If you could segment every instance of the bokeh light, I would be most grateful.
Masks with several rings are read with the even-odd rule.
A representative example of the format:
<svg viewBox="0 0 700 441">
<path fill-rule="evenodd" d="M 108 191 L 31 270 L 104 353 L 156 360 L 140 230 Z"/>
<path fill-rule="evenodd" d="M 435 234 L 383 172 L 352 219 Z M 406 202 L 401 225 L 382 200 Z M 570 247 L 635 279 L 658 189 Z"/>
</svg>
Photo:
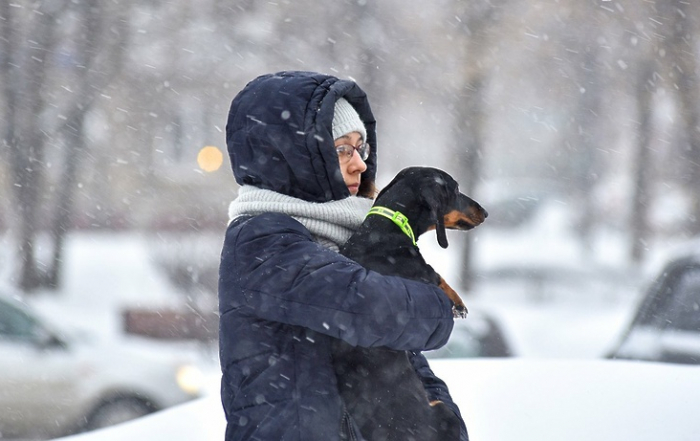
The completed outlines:
<svg viewBox="0 0 700 441">
<path fill-rule="evenodd" d="M 219 169 L 223 163 L 223 155 L 219 148 L 212 146 L 204 146 L 199 152 L 197 158 L 197 163 L 201 169 L 207 172 L 213 172 Z"/>
</svg>

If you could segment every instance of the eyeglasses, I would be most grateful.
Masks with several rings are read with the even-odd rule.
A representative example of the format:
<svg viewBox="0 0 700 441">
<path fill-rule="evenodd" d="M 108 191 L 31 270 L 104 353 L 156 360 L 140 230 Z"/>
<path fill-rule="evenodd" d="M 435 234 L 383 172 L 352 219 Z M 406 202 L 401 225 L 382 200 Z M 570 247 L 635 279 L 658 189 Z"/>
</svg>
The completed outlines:
<svg viewBox="0 0 700 441">
<path fill-rule="evenodd" d="M 368 159 L 370 151 L 370 145 L 365 142 L 357 146 L 355 146 L 348 144 L 343 144 L 336 147 L 337 154 L 341 163 L 345 163 L 351 160 L 355 150 L 357 151 L 361 159 L 365 161 Z"/>
</svg>

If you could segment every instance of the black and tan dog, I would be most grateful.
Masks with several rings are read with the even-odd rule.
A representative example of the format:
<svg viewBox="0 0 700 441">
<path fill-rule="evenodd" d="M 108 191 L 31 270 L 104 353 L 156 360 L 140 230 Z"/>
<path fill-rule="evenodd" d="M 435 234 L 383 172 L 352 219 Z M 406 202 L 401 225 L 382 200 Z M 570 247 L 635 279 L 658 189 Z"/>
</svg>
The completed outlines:
<svg viewBox="0 0 700 441">
<path fill-rule="evenodd" d="M 477 203 L 459 191 L 457 182 L 448 174 L 435 168 L 412 167 L 403 170 L 379 194 L 370 213 L 358 230 L 341 249 L 341 253 L 367 268 L 385 275 L 393 275 L 439 285 L 454 303 L 455 317 L 466 317 L 467 310 L 459 296 L 424 260 L 414 241 L 426 231 L 436 229 L 438 242 L 445 249 L 448 244 L 445 229 L 469 230 L 482 223 L 487 216 L 486 211 Z M 334 348 L 334 367 L 338 378 L 339 388 L 348 411 L 358 425 L 364 438 L 371 440 L 403 441 L 458 440 L 460 431 L 459 420 L 447 406 L 440 402 L 429 403 L 428 397 L 405 352 L 381 348 L 367 348 L 355 347 L 338 340 Z"/>
</svg>

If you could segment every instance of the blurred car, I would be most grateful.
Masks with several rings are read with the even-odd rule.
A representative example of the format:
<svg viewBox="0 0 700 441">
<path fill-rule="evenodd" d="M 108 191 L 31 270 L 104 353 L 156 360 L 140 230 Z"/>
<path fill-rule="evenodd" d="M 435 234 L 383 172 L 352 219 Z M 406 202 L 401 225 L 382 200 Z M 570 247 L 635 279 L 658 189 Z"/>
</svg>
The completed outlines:
<svg viewBox="0 0 700 441">
<path fill-rule="evenodd" d="M 27 305 L 12 297 L 0 295 L 0 438 L 46 438 L 103 427 L 131 419 L 193 399 L 200 395 L 201 371 L 190 357 L 181 355 L 166 356 L 153 348 L 116 341 L 109 344 L 73 339 L 55 329 L 31 311 Z"/>
<path fill-rule="evenodd" d="M 483 311 L 474 311 L 471 307 L 467 318 L 463 320 L 456 320 L 452 333 L 446 345 L 436 350 L 424 352 L 424 354 L 428 359 L 449 358 L 503 357 L 513 356 L 513 349 L 507 340 L 505 334 L 495 319 Z"/>
<path fill-rule="evenodd" d="M 653 361 L 686 364 L 700 364 L 700 242 L 695 242 L 669 260 L 643 296 L 629 325 L 626 329 L 619 343 L 608 358 Z"/>
<path fill-rule="evenodd" d="M 471 359 L 435 360 L 430 364 L 436 374 L 445 381 L 467 425 L 471 439 L 495 441 L 530 441 L 553 440 L 580 441 L 620 441 L 695 440 L 700 432 L 700 420 L 693 410 L 700 406 L 700 377 L 697 367 L 666 364 L 602 360 L 537 360 L 518 358 L 502 359 Z M 223 441 L 226 423 L 219 396 L 209 396 L 153 415 L 95 432 L 71 436 L 60 441 L 119 441 L 124 440 Z"/>
</svg>

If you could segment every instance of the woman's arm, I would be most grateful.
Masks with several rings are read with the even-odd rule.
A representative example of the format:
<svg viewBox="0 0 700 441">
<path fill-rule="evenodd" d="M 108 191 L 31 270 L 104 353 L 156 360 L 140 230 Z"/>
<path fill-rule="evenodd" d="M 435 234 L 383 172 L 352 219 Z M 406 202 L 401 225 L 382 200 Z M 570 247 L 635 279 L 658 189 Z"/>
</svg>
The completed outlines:
<svg viewBox="0 0 700 441">
<path fill-rule="evenodd" d="M 363 347 L 384 346 L 399 350 L 427 350 L 444 345 L 453 328 L 452 303 L 440 289 L 431 285 L 395 277 L 383 276 L 313 242 L 309 232 L 299 223 L 286 215 L 267 213 L 252 218 L 228 230 L 222 256 L 220 283 L 222 313 L 235 308 L 244 308 L 241 312 L 266 320 L 305 327 Z"/>
<path fill-rule="evenodd" d="M 446 405 L 459 417 L 461 425 L 460 436 L 460 441 L 469 441 L 468 432 L 458 407 L 453 401 L 446 384 L 439 378 L 435 376 L 426 359 L 420 352 L 408 351 L 409 359 L 415 371 L 422 383 L 431 401 L 440 400 Z"/>
</svg>

